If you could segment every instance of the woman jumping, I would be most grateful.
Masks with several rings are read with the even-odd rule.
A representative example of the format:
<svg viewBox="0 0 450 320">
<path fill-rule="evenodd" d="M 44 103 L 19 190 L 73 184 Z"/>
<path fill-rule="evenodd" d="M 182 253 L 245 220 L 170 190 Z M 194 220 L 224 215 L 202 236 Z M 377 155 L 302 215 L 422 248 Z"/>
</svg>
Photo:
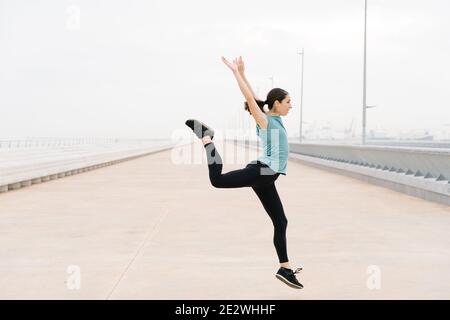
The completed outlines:
<svg viewBox="0 0 450 320">
<path fill-rule="evenodd" d="M 297 280 L 295 274 L 299 273 L 302 268 L 297 268 L 294 272 L 290 267 L 287 252 L 286 230 L 288 221 L 285 215 L 282 204 L 275 186 L 275 182 L 280 174 L 286 175 L 287 161 L 289 150 L 287 134 L 280 116 L 286 116 L 291 107 L 291 101 L 288 92 L 279 88 L 274 88 L 269 92 L 265 101 L 258 100 L 244 74 L 244 64 L 242 58 L 234 59 L 232 63 L 222 56 L 222 61 L 229 67 L 236 79 L 240 89 L 246 100 L 245 109 L 255 118 L 257 135 L 263 141 L 264 154 L 248 164 L 245 168 L 228 172 L 222 173 L 222 160 L 212 141 L 214 136 L 214 130 L 197 119 L 188 119 L 185 123 L 201 140 L 206 150 L 210 180 L 212 185 L 217 188 L 232 188 L 251 187 L 255 192 L 273 223 L 274 227 L 274 244 L 280 264 L 276 277 L 291 287 L 300 289 L 304 286 Z"/>
</svg>

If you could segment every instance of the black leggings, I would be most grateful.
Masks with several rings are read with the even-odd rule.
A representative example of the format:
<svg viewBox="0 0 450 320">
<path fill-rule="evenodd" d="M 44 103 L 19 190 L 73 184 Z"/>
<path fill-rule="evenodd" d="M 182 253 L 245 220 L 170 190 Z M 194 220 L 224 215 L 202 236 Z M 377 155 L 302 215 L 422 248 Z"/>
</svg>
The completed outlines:
<svg viewBox="0 0 450 320">
<path fill-rule="evenodd" d="M 274 226 L 274 236 L 273 240 L 280 263 L 288 262 L 287 249 L 286 232 L 288 221 L 285 215 L 281 201 L 275 186 L 275 180 L 279 177 L 280 173 L 276 173 L 265 164 L 259 161 L 251 162 L 244 168 L 232 171 L 222 174 L 222 159 L 217 151 L 212 141 L 204 146 L 207 154 L 209 173 L 209 177 L 212 185 L 217 188 L 231 188 L 252 187 L 272 221 Z"/>
</svg>

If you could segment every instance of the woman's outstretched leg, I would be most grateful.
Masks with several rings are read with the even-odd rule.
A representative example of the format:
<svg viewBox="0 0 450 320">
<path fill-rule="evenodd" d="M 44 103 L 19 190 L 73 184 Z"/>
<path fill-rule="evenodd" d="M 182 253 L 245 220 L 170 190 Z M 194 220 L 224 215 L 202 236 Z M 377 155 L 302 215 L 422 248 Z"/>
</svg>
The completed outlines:
<svg viewBox="0 0 450 320">
<path fill-rule="evenodd" d="M 245 168 L 232 171 L 222 174 L 223 164 L 222 159 L 213 142 L 209 142 L 204 145 L 208 162 L 209 176 L 211 183 L 214 187 L 221 188 L 231 188 L 250 187 L 256 183 L 260 177 L 260 168 L 256 166 L 249 165 Z"/>
<path fill-rule="evenodd" d="M 229 188 L 250 187 L 260 177 L 259 170 L 256 166 L 247 166 L 246 168 L 229 172 L 225 174 L 222 174 L 223 163 L 219 153 L 217 151 L 212 140 L 214 136 L 214 130 L 204 123 L 196 119 L 188 119 L 185 123 L 196 135 L 200 139 L 201 139 L 206 150 L 209 170 L 209 175 L 212 185 L 218 188 Z"/>
</svg>

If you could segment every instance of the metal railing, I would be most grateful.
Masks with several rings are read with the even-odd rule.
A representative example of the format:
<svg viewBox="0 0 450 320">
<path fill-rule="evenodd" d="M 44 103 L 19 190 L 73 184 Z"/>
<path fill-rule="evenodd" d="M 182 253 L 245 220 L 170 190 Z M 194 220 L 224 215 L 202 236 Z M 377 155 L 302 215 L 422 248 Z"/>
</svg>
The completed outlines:
<svg viewBox="0 0 450 320">
<path fill-rule="evenodd" d="M 102 144 L 135 143 L 140 144 L 151 143 L 161 141 L 168 141 L 171 139 L 136 139 L 114 138 L 100 138 L 78 137 L 63 138 L 53 137 L 44 137 L 42 138 L 34 138 L 12 139 L 0 140 L 0 149 L 26 148 L 41 147 L 53 147 L 70 146 L 81 145 L 93 144 L 95 145 Z"/>
</svg>

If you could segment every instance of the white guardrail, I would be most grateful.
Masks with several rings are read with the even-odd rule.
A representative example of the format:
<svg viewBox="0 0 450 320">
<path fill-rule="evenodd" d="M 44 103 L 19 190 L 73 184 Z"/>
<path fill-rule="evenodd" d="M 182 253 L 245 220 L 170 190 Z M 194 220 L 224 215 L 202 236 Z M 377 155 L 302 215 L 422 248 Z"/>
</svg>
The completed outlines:
<svg viewBox="0 0 450 320">
<path fill-rule="evenodd" d="M 328 169 L 402 192 L 429 200 L 450 205 L 450 148 L 431 148 L 367 145 L 315 144 L 309 143 L 295 143 L 289 142 L 290 151 L 289 158 L 293 160 L 298 160 L 319 167 Z M 253 140 L 231 140 L 241 145 L 253 147 L 261 150 L 260 144 Z"/>
</svg>

